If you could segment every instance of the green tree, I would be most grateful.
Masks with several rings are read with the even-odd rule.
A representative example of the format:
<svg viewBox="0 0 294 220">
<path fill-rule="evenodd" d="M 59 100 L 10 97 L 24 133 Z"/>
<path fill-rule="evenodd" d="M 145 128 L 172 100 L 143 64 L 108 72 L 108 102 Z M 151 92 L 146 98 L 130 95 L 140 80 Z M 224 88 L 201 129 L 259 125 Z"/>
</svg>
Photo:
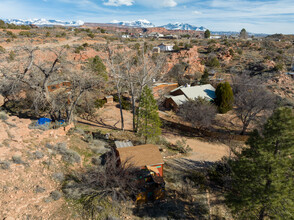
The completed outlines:
<svg viewBox="0 0 294 220">
<path fill-rule="evenodd" d="M 176 44 L 173 46 L 173 50 L 176 51 L 180 51 L 180 46 L 179 48 L 178 44 Z"/>
<path fill-rule="evenodd" d="M 201 85 L 208 84 L 209 84 L 209 74 L 207 69 L 205 69 L 203 75 L 201 76 L 200 83 Z"/>
<path fill-rule="evenodd" d="M 138 126 L 137 130 L 139 134 L 145 138 L 145 142 L 146 144 L 148 140 L 156 140 L 161 133 L 161 122 L 158 113 L 158 108 L 157 103 L 153 96 L 152 91 L 148 86 L 145 86 L 141 97 L 140 100 L 139 108 L 137 118 L 138 122 Z"/>
<path fill-rule="evenodd" d="M 273 69 L 275 71 L 282 71 L 284 67 L 282 63 L 279 63 L 275 65 Z"/>
<path fill-rule="evenodd" d="M 220 67 L 220 64 L 218 58 L 214 56 L 215 57 L 211 57 L 206 61 L 206 65 L 209 67 Z"/>
<path fill-rule="evenodd" d="M 248 37 L 248 34 L 246 30 L 246 29 L 243 28 L 240 32 L 240 38 L 245 39 L 249 38 Z"/>
<path fill-rule="evenodd" d="M 99 75 L 104 77 L 106 79 L 108 78 L 107 73 L 106 67 L 103 62 L 101 58 L 98 56 L 93 57 L 95 58 L 90 58 L 89 60 L 89 64 L 90 70 L 91 70 L 95 73 Z"/>
<path fill-rule="evenodd" d="M 5 27 L 5 22 L 2 20 L 0 20 L 0 26 L 1 28 Z"/>
<path fill-rule="evenodd" d="M 223 114 L 227 112 L 233 108 L 234 98 L 232 89 L 229 83 L 227 82 L 223 83 L 218 84 L 218 85 L 215 92 L 216 94 L 216 100 L 215 100 L 218 107 L 219 112 Z"/>
<path fill-rule="evenodd" d="M 207 29 L 204 33 L 204 37 L 208 39 L 209 37 L 210 39 L 211 34 L 209 30 Z"/>
<path fill-rule="evenodd" d="M 231 168 L 232 174 L 231 190 L 226 194 L 226 202 L 238 219 L 293 219 L 294 215 L 294 165 L 293 161 L 294 149 L 294 114 L 293 109 L 287 108 L 281 108 L 276 110 L 268 120 L 261 135 L 257 130 L 252 133 L 247 143 L 249 147 L 244 148 L 241 153 L 237 153 L 237 157 L 228 161 Z"/>
<path fill-rule="evenodd" d="M 91 33 L 88 34 L 88 38 L 89 37 L 93 39 L 95 36 L 95 34 L 91 32 Z"/>
</svg>

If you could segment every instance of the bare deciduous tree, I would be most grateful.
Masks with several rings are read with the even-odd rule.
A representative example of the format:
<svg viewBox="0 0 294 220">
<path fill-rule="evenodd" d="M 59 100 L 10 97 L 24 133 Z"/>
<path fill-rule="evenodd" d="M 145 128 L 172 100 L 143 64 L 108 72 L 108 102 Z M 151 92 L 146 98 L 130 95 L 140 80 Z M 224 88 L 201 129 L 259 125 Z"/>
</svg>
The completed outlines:
<svg viewBox="0 0 294 220">
<path fill-rule="evenodd" d="M 144 44 L 142 47 L 142 51 L 138 52 L 138 54 L 132 54 L 132 52 L 126 51 L 119 56 L 120 61 L 118 63 L 108 62 L 111 64 L 110 67 L 112 69 L 112 73 L 115 79 L 116 86 L 117 90 L 121 92 L 124 86 L 129 92 L 131 97 L 133 118 L 133 129 L 135 132 L 137 127 L 136 122 L 136 103 L 140 98 L 142 94 L 143 88 L 146 86 L 151 86 L 154 80 L 158 80 L 161 76 L 160 74 L 162 70 L 163 65 L 165 61 L 165 57 L 164 55 L 154 58 L 151 53 L 145 53 L 144 50 Z"/>
<path fill-rule="evenodd" d="M 133 121 L 133 130 L 135 131 L 137 130 L 136 117 L 136 103 L 138 99 L 139 101 L 143 91 L 144 86 L 152 86 L 153 80 L 157 80 L 161 78 L 160 74 L 163 66 L 166 60 L 164 55 L 155 58 L 151 56 L 153 55 L 148 53 L 145 54 L 143 45 L 141 55 L 140 53 L 132 59 L 127 60 L 125 65 L 126 69 L 125 74 L 127 80 L 128 86 L 131 96 L 132 101 Z"/>
<path fill-rule="evenodd" d="M 72 122 L 75 109 L 79 101 L 86 91 L 90 91 L 98 87 L 103 79 L 99 74 L 94 74 L 90 71 L 82 71 L 69 61 L 64 58 L 65 49 L 54 51 L 50 49 L 33 49 L 21 48 L 18 52 L 19 59 L 16 59 L 15 62 L 11 62 L 5 69 L 1 69 L 4 79 L 2 83 L 8 85 L 3 92 L 8 95 L 12 95 L 20 91 L 20 89 L 30 95 L 35 110 L 40 116 L 43 112 L 49 114 L 52 120 L 57 120 L 64 118 L 69 122 Z M 65 86 L 58 86 L 65 82 L 70 82 Z M 45 58 L 40 59 L 41 56 L 45 56 Z"/>
<path fill-rule="evenodd" d="M 255 78 L 252 78 L 244 74 L 241 75 L 233 79 L 233 89 L 235 101 L 235 109 L 237 116 L 242 122 L 242 129 L 241 134 L 245 134 L 248 127 L 252 122 L 261 120 L 263 116 L 264 117 L 269 116 L 272 111 L 275 107 L 276 99 L 275 101 L 275 96 L 268 91 L 261 81 Z"/>
<path fill-rule="evenodd" d="M 195 127 L 200 129 L 205 127 L 209 127 L 215 118 L 217 111 L 216 106 L 215 106 L 211 103 L 205 100 L 201 99 L 197 99 L 193 100 L 189 100 L 185 102 L 181 105 L 180 106 L 178 111 L 177 114 L 186 121 L 189 122 Z"/>
</svg>

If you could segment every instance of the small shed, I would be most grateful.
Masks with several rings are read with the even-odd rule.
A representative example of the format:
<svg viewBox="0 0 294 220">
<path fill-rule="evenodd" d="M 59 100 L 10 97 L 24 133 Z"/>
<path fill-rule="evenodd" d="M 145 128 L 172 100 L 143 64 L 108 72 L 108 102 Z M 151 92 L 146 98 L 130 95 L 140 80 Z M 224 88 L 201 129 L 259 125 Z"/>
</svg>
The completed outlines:
<svg viewBox="0 0 294 220">
<path fill-rule="evenodd" d="M 150 167 L 155 168 L 157 169 L 161 177 L 163 176 L 163 168 L 164 162 L 161 154 L 157 145 L 147 144 L 143 145 L 128 147 L 117 148 L 116 150 L 120 159 L 121 164 L 122 163 L 126 162 L 132 164 L 137 167 L 138 167 L 145 170 L 146 166 Z"/>
<path fill-rule="evenodd" d="M 105 100 L 107 104 L 112 104 L 114 100 L 113 96 L 107 96 L 103 99 Z"/>
</svg>

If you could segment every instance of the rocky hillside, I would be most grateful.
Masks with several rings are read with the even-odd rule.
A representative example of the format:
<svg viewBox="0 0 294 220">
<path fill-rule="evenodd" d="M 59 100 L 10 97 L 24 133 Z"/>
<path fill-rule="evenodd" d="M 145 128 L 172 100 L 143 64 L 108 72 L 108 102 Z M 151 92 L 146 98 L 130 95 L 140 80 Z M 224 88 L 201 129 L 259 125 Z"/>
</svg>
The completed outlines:
<svg viewBox="0 0 294 220">
<path fill-rule="evenodd" d="M 0 112 L 0 205 L 0 219 L 65 219 L 69 217 L 69 213 L 66 206 L 60 190 L 60 182 L 64 180 L 62 160 L 63 155 L 51 146 L 57 145 L 57 143 L 63 143 L 63 148 L 68 150 L 66 133 L 70 127 L 62 128 L 55 130 L 44 131 L 37 129 L 30 129 L 32 121 L 27 119 L 20 119 L 14 116 L 9 116 L 3 112 Z"/>
<path fill-rule="evenodd" d="M 188 66 L 189 67 L 185 69 L 185 74 L 193 74 L 196 72 L 203 72 L 205 67 L 205 66 L 201 64 L 201 59 L 200 59 L 198 51 L 199 47 L 195 46 L 188 50 L 182 50 L 176 53 L 172 53 L 167 60 L 167 68 L 166 72 L 169 72 L 175 65 L 179 63 L 179 61 L 189 64 Z"/>
</svg>

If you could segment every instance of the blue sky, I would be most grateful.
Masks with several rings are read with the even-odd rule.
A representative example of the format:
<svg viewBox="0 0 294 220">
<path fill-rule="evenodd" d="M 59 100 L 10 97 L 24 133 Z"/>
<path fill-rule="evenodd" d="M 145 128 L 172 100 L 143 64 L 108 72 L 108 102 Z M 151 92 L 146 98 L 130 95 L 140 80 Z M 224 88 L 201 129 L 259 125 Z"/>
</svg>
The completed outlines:
<svg viewBox="0 0 294 220">
<path fill-rule="evenodd" d="M 294 0 L 224 0 L 132 0 L 0 0 L 0 15 L 1 19 L 10 18 L 26 19 L 35 18 L 58 19 L 67 21 L 74 20 L 82 20 L 88 22 L 95 22 L 100 23 L 109 22 L 114 20 L 127 21 L 142 19 L 146 19 L 158 26 L 172 22 L 183 22 L 205 27 L 215 31 L 239 31 L 243 28 L 250 32 L 271 34 L 275 33 L 294 34 Z"/>
</svg>

